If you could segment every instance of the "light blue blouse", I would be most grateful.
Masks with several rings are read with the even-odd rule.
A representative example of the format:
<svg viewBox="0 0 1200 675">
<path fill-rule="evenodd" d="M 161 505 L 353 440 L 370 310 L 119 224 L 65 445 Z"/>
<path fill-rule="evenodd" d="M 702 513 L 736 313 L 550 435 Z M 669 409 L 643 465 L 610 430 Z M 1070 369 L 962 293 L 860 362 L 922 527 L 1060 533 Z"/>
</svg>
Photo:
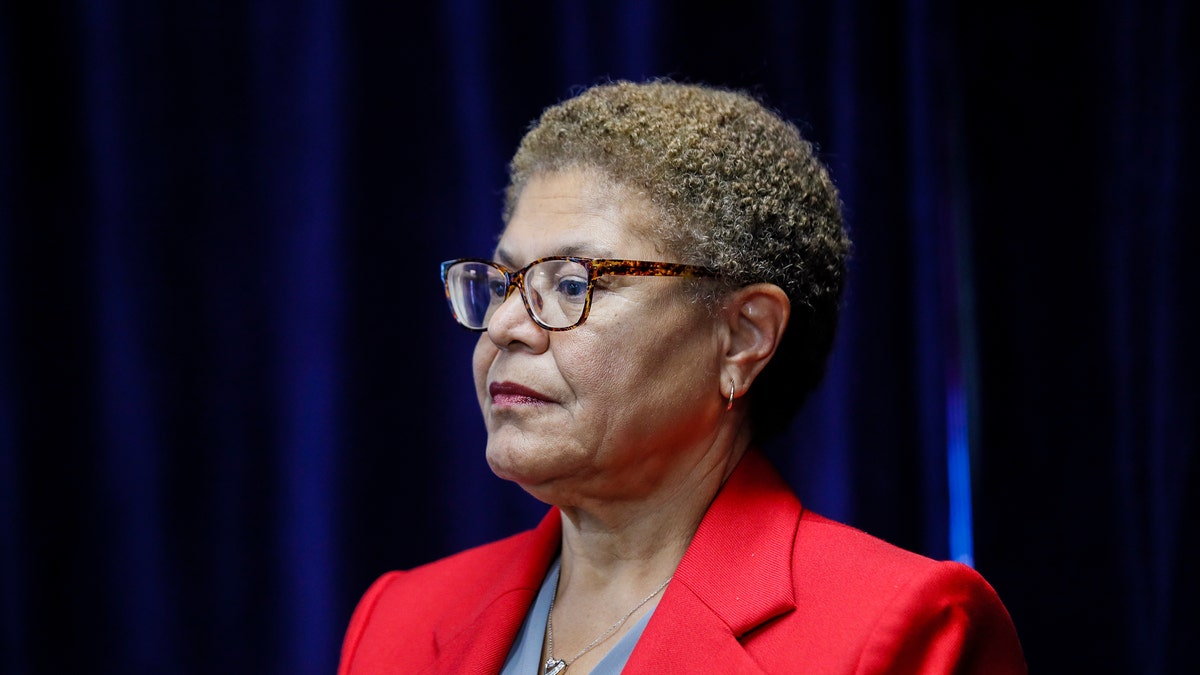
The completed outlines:
<svg viewBox="0 0 1200 675">
<path fill-rule="evenodd" d="M 557 559 L 550 568 L 535 600 L 526 616 L 499 675 L 541 675 L 544 662 L 542 658 L 545 629 L 549 608 L 560 573 L 561 559 Z M 604 657 L 591 672 L 595 675 L 616 675 L 621 672 L 653 613 L 653 609 L 637 621 L 631 628 Z"/>
</svg>

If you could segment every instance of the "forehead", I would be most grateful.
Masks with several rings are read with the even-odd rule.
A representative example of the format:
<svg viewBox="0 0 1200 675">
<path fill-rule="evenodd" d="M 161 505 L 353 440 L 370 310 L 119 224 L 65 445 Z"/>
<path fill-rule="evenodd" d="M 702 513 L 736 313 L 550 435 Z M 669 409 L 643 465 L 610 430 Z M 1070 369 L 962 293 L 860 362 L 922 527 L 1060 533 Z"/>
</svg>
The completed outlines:
<svg viewBox="0 0 1200 675">
<path fill-rule="evenodd" d="M 504 264 L 521 265 L 538 258 L 553 255 L 576 255 L 601 258 L 657 259 L 663 249 L 651 234 L 649 222 L 655 211 L 648 199 L 630 189 L 591 172 L 580 170 L 569 170 L 533 176 L 525 186 L 497 246 L 496 259 Z"/>
</svg>

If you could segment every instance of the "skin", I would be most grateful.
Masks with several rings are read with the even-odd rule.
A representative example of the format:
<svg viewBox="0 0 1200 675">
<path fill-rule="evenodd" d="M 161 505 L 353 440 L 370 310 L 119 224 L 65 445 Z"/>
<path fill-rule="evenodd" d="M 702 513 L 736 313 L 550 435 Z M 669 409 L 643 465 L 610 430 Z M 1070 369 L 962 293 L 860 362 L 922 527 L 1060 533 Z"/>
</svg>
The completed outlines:
<svg viewBox="0 0 1200 675">
<path fill-rule="evenodd" d="M 581 326 L 566 332 L 547 332 L 533 323 L 515 291 L 497 311 L 474 349 L 473 367 L 476 389 L 488 433 L 487 459 L 495 474 L 516 482 L 537 498 L 561 508 L 563 520 L 562 569 L 554 612 L 555 657 L 570 659 L 673 573 L 712 498 L 751 443 L 747 413 L 740 399 L 773 353 L 788 319 L 787 295 L 771 284 L 757 284 L 731 293 L 718 313 L 692 302 L 675 278 L 605 277 L 598 281 L 589 317 Z M 533 177 L 524 189 L 496 250 L 496 260 L 515 270 L 540 257 L 559 255 L 676 261 L 651 234 L 647 225 L 656 213 L 647 199 L 590 171 L 573 170 Z M 572 673 L 588 672 L 635 621 L 656 604 L 657 598 L 634 615 L 615 635 L 571 664 Z M 726 410 L 731 380 L 739 400 L 732 410 Z"/>
</svg>

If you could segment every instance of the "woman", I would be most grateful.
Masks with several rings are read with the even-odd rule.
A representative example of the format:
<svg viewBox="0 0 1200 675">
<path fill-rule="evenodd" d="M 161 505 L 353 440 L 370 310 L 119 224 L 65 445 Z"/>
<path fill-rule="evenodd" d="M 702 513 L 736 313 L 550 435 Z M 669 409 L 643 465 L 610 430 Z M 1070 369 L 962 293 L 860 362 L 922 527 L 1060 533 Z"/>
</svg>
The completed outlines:
<svg viewBox="0 0 1200 675">
<path fill-rule="evenodd" d="M 473 358 L 474 381 L 488 432 L 486 458 L 496 474 L 554 506 L 536 529 L 406 572 L 387 573 L 367 591 L 351 621 L 343 649 L 341 673 L 696 673 L 1024 672 L 1024 663 L 1012 623 L 992 589 L 969 567 L 925 559 L 805 510 L 754 445 L 783 426 L 820 377 L 832 340 L 849 244 L 842 226 L 839 199 L 826 171 L 796 129 L 747 96 L 705 87 L 655 82 L 600 85 L 547 110 L 523 140 L 511 164 L 504 228 L 492 261 L 468 259 L 443 263 L 442 273 L 455 319 L 481 334 Z"/>
</svg>

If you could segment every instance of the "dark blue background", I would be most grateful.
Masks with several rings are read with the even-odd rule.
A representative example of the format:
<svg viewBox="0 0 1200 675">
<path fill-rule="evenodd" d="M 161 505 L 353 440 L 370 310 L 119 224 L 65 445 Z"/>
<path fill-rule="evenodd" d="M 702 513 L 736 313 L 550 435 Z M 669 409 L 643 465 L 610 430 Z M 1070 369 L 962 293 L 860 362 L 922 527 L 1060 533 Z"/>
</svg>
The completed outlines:
<svg viewBox="0 0 1200 675">
<path fill-rule="evenodd" d="M 930 556 L 972 556 L 1010 608 L 1035 672 L 1183 672 L 1196 634 L 1197 396 L 1197 27 L 1195 7 L 1183 0 L 1106 0 L 1034 9 L 922 0 L 895 3 L 752 1 L 707 8 L 687 2 L 199 2 L 9 2 L 0 7 L 0 670 L 6 673 L 331 672 L 350 609 L 372 578 L 531 526 L 544 508 L 488 472 L 468 367 L 473 336 L 455 327 L 444 305 L 436 263 L 451 257 L 488 254 L 497 233 L 506 159 L 540 109 L 597 80 L 665 75 L 752 90 L 816 140 L 842 191 L 856 254 L 831 373 L 789 434 L 770 450 L 807 505 Z"/>
</svg>

